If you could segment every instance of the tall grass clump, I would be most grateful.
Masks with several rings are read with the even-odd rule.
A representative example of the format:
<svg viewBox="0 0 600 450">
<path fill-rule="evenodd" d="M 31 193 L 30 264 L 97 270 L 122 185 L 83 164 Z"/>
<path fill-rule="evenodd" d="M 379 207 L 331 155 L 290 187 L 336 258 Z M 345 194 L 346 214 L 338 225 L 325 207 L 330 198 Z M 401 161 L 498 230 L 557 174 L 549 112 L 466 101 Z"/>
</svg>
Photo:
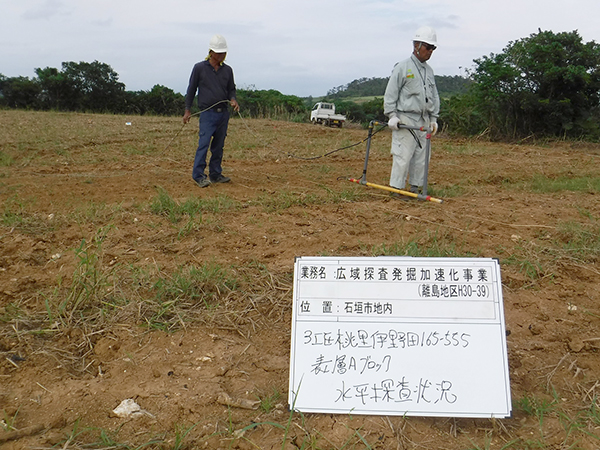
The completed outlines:
<svg viewBox="0 0 600 450">
<path fill-rule="evenodd" d="M 202 218 L 202 212 L 207 212 L 218 213 L 237 209 L 240 203 L 224 195 L 216 197 L 204 199 L 200 198 L 191 198 L 181 202 L 177 201 L 171 197 L 165 189 L 159 187 L 157 196 L 152 201 L 149 209 L 154 214 L 166 217 L 173 223 L 179 223 L 185 216 L 191 219 Z"/>
<path fill-rule="evenodd" d="M 152 201 L 150 207 L 150 211 L 154 214 L 166 217 L 173 223 L 177 223 L 182 219 L 184 212 L 182 206 L 170 196 L 166 190 L 160 187 L 158 189 L 158 194 Z"/>
<path fill-rule="evenodd" d="M 110 227 L 99 230 L 92 242 L 88 244 L 85 238 L 76 250 L 77 264 L 70 289 L 63 301 L 59 302 L 56 312 L 59 320 L 65 325 L 70 325 L 79 320 L 95 316 L 97 312 L 101 311 L 103 302 L 111 285 L 111 272 L 114 268 L 108 268 L 103 265 L 103 259 L 102 244 L 105 239 Z M 48 305 L 49 314 L 52 315 L 52 307 Z"/>
<path fill-rule="evenodd" d="M 153 313 L 146 319 L 150 327 L 165 330 L 170 330 L 182 323 L 188 312 L 197 312 L 201 310 L 213 309 L 219 306 L 219 301 L 233 291 L 237 289 L 240 283 L 234 270 L 220 265 L 215 262 L 209 262 L 199 266 L 190 266 L 180 267 L 172 276 L 162 275 L 153 283 L 151 290 L 153 297 L 150 301 Z"/>
</svg>

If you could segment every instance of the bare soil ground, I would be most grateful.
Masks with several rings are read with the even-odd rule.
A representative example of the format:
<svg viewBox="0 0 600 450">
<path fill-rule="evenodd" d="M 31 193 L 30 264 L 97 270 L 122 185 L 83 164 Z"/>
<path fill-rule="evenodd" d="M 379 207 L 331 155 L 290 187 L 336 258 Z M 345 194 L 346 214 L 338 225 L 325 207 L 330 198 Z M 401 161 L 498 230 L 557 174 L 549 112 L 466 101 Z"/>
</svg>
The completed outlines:
<svg viewBox="0 0 600 450">
<path fill-rule="evenodd" d="M 502 448 L 593 449 L 600 447 L 600 372 L 599 147 L 581 143 L 510 145 L 436 137 L 433 141 L 429 193 L 445 202 L 398 201 L 383 191 L 347 182 L 362 175 L 367 131 L 356 126 L 336 129 L 268 120 L 232 119 L 223 170 L 233 181 L 200 190 L 189 177 L 197 138 L 194 124 L 181 128 L 180 119 L 0 111 L 0 429 L 1 449 L 53 448 L 276 449 L 498 449 Z M 320 255 L 361 256 L 404 254 L 409 251 L 420 256 L 471 256 L 500 258 L 514 415 L 503 420 L 290 414 L 287 406 L 293 266 L 295 257 Z M 374 136 L 367 180 L 386 185 L 390 170 L 389 131 Z M 122 419 L 112 412 L 124 399 L 133 399 L 145 412 Z M 360 144 L 320 158 L 312 158 L 355 143 Z M 205 278 L 195 278 L 193 269 L 204 270 Z"/>
</svg>

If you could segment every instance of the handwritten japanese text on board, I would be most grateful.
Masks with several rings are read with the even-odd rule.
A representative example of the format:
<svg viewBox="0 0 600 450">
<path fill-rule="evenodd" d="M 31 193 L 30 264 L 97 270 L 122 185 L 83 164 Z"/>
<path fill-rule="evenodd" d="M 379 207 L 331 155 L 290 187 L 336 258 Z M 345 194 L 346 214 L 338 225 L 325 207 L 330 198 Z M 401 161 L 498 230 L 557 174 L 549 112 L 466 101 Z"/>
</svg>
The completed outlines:
<svg viewBox="0 0 600 450">
<path fill-rule="evenodd" d="M 296 260 L 294 275 L 294 294 L 290 374 L 290 405 L 296 410 L 306 412 L 469 417 L 506 417 L 510 415 L 510 394 L 500 273 L 497 260 L 481 258 L 419 258 L 397 257 L 359 258 L 303 257 Z"/>
</svg>

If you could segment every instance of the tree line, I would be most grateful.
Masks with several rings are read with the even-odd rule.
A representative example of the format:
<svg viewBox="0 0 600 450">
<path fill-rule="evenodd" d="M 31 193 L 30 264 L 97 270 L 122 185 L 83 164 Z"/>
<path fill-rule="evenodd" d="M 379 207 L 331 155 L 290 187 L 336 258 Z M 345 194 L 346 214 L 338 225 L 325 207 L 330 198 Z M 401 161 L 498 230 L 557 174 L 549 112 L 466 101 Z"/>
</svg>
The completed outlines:
<svg viewBox="0 0 600 450">
<path fill-rule="evenodd" d="M 0 105 L 11 108 L 39 110 L 74 111 L 100 113 L 149 114 L 165 115 L 183 114 L 184 106 L 183 96 L 164 86 L 156 85 L 149 91 L 126 91 L 124 84 L 118 81 L 118 74 L 107 64 L 95 61 L 93 62 L 63 62 L 61 69 L 49 67 L 35 69 L 36 77 L 16 77 L 8 78 L 0 74 Z"/>
<path fill-rule="evenodd" d="M 347 84 L 332 88 L 327 93 L 326 97 L 332 99 L 342 99 L 367 97 L 376 96 L 382 96 L 385 91 L 389 77 L 384 78 L 361 78 L 353 81 Z M 435 77 L 438 90 L 441 97 L 446 97 L 459 94 L 463 94 L 467 92 L 472 81 L 462 76 L 442 76 L 436 75 Z"/>
<path fill-rule="evenodd" d="M 585 43 L 577 31 L 557 33 L 539 30 L 530 36 L 509 43 L 501 53 L 484 56 L 474 61 L 474 68 L 469 70 L 466 77 L 435 77 L 442 102 L 440 123 L 449 133 L 463 136 L 484 135 L 494 139 L 520 139 L 532 136 L 600 140 L 600 46 L 593 41 Z M 0 76 L 0 107 L 25 109 L 135 114 L 182 115 L 184 108 L 184 96 L 162 85 L 156 85 L 149 91 L 127 91 L 124 84 L 118 81 L 118 75 L 107 63 L 96 62 L 63 62 L 60 70 L 48 67 L 35 69 L 35 78 Z M 322 100 L 335 102 L 337 112 L 346 115 L 348 119 L 365 125 L 374 120 L 385 121 L 382 98 L 388 78 L 362 78 L 331 89 Z M 307 121 L 315 99 L 283 94 L 275 90 L 250 89 L 238 89 L 238 101 L 245 115 L 251 117 L 266 117 L 296 121 Z"/>
<path fill-rule="evenodd" d="M 0 74 L 0 107 L 19 109 L 69 111 L 103 113 L 175 116 L 183 114 L 185 106 L 185 96 L 165 86 L 155 85 L 150 91 L 127 91 L 124 84 L 119 81 L 119 76 L 110 65 L 97 61 L 92 62 L 63 62 L 61 69 L 49 67 L 35 69 L 36 76 L 31 78 L 19 76 L 10 78 Z M 303 115 L 307 115 L 310 110 L 304 100 L 295 96 L 284 95 L 275 90 L 258 91 L 253 89 L 238 89 L 238 100 L 244 112 L 252 117 L 275 117 L 296 120 Z"/>
</svg>

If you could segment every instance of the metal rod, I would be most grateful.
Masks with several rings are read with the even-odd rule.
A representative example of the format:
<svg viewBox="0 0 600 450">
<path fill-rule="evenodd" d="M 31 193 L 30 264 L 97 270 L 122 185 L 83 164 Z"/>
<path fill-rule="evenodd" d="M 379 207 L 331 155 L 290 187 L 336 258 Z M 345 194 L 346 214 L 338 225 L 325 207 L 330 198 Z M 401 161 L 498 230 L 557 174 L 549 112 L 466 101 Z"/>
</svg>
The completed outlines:
<svg viewBox="0 0 600 450">
<path fill-rule="evenodd" d="M 366 152 L 364 164 L 363 173 L 360 181 L 363 185 L 367 183 L 366 177 L 368 162 L 370 151 L 371 142 L 373 133 L 373 129 L 375 121 L 371 121 L 368 128 L 368 135 L 366 147 Z"/>
<path fill-rule="evenodd" d="M 349 181 L 387 191 L 392 192 L 426 201 L 429 201 L 437 203 L 443 203 L 442 199 L 435 198 L 428 195 L 414 193 L 407 191 L 386 186 L 376 184 L 368 182 L 363 182 L 359 180 L 353 178 L 349 178 L 348 181 Z"/>
<path fill-rule="evenodd" d="M 428 177 L 429 164 L 431 147 L 431 134 L 428 130 L 426 137 L 426 149 L 424 172 L 424 178 L 422 192 L 425 195 L 427 195 Z"/>
</svg>

